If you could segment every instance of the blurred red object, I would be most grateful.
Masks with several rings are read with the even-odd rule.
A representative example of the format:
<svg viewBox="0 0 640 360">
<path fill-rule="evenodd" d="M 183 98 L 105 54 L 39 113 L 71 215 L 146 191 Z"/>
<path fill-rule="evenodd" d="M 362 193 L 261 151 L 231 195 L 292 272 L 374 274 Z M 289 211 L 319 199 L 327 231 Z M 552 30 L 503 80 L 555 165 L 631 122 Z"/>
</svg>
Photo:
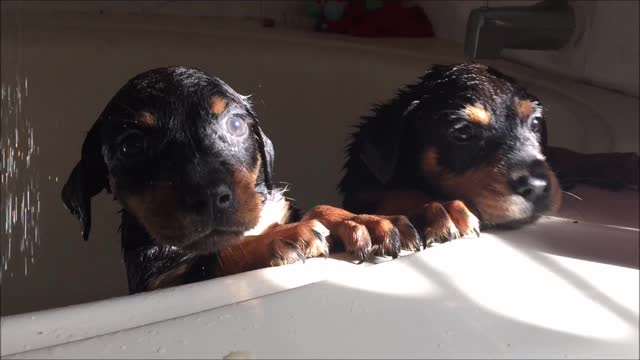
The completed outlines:
<svg viewBox="0 0 640 360">
<path fill-rule="evenodd" d="M 355 36 L 366 37 L 434 37 L 432 25 L 427 15 L 422 8 L 416 5 L 407 7 L 404 6 L 403 1 L 397 0 L 391 0 L 383 1 L 381 7 L 374 9 L 369 9 L 366 7 L 365 0 L 346 0 L 347 4 L 342 17 L 336 21 L 326 21 L 323 27 L 324 31 L 348 34 Z"/>
</svg>

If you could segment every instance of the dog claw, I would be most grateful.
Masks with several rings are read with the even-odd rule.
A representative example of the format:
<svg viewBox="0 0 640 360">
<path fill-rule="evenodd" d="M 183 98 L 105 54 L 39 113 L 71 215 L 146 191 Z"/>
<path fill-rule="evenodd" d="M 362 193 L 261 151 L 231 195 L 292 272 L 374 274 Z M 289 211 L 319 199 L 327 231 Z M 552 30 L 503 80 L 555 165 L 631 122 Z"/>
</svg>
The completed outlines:
<svg viewBox="0 0 640 360">
<path fill-rule="evenodd" d="M 422 249 L 422 245 L 420 240 L 418 240 L 420 239 L 416 240 L 415 244 L 414 244 L 416 252 L 417 251 L 421 251 Z"/>
<path fill-rule="evenodd" d="M 288 247 L 295 251 L 299 259 L 304 263 L 306 262 L 306 257 L 303 251 L 302 252 L 300 248 L 295 242 L 288 240 L 284 242 Z"/>
<path fill-rule="evenodd" d="M 324 237 L 321 233 L 314 229 L 312 229 L 312 231 L 314 235 L 316 238 L 317 239 L 322 242 L 324 238 Z"/>
<path fill-rule="evenodd" d="M 446 239 L 448 239 L 444 242 L 451 241 L 460 237 L 457 231 L 449 231 L 447 234 Z"/>
<path fill-rule="evenodd" d="M 373 252 L 373 248 L 368 251 L 364 250 L 362 250 L 359 257 L 360 259 L 357 264 L 361 264 L 369 260 L 370 257 Z"/>
</svg>

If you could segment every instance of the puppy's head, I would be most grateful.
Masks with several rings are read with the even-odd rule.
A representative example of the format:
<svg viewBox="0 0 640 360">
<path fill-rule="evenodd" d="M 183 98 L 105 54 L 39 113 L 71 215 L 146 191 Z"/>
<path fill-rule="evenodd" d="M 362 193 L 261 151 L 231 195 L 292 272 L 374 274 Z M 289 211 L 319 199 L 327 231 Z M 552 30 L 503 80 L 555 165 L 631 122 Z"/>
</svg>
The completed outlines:
<svg viewBox="0 0 640 360">
<path fill-rule="evenodd" d="M 543 213 L 556 210 L 559 206 L 561 195 L 557 179 L 546 162 L 543 154 L 546 143 L 546 130 L 541 103 L 509 77 L 483 65 L 463 64 L 450 66 L 435 66 L 415 85 L 410 86 L 401 96 L 405 102 L 401 121 L 406 123 L 403 137 L 416 145 L 411 149 L 417 153 L 415 166 L 418 173 L 426 182 L 447 196 L 464 200 L 477 214 L 485 224 L 515 226 L 534 221 Z"/>
<path fill-rule="evenodd" d="M 273 149 L 270 141 L 261 131 L 248 101 L 222 81 L 195 69 L 183 67 L 167 67 L 147 71 L 128 81 L 113 97 L 87 135 L 83 146 L 81 159 L 74 169 L 63 189 L 63 200 L 68 209 L 81 220 L 83 227 L 83 238 L 88 239 L 91 221 L 90 198 L 104 189 L 111 191 L 126 210 L 133 215 L 157 243 L 175 246 L 194 252 L 211 252 L 239 238 L 242 233 L 257 224 L 262 205 L 262 196 L 255 188 L 270 188 L 270 177 L 273 159 Z"/>
</svg>

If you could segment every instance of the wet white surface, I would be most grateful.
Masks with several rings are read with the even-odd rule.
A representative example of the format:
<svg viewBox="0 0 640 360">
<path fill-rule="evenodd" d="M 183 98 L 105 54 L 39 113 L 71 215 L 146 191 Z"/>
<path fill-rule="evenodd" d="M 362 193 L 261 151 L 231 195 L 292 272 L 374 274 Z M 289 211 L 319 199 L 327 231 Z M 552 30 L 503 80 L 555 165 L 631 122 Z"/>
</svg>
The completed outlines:
<svg viewBox="0 0 640 360">
<path fill-rule="evenodd" d="M 311 259 L 308 263 L 261 270 L 145 294 L 121 297 L 45 311 L 2 317 L 2 356 L 62 344 L 163 321 L 249 300 L 329 279 L 336 279 L 357 271 L 370 264 L 357 265 L 333 259 Z M 597 267 L 604 263 L 619 266 L 637 274 L 638 264 L 638 191 L 610 192 L 580 185 L 572 192 L 582 200 L 565 195 L 560 216 L 572 219 L 560 222 L 556 219 L 517 231 L 481 235 L 480 242 L 487 241 L 495 247 L 497 238 L 526 252 L 553 254 L 562 258 L 582 259 L 574 264 L 590 261 Z M 418 295 L 411 282 L 417 276 L 414 270 L 400 276 L 397 284 L 385 283 L 366 285 L 368 289 L 378 288 L 372 292 L 397 292 Z M 494 277 L 478 273 L 478 283 L 487 288 L 488 296 L 499 296 L 492 287 L 497 286 Z M 425 251 L 421 256 L 434 252 L 441 255 L 443 250 L 449 260 L 458 251 L 467 252 L 457 247 L 450 249 L 449 244 Z M 494 257 L 489 246 L 477 255 L 500 261 L 512 261 Z M 503 268 L 517 272 L 534 270 L 502 263 Z M 537 283 L 536 287 L 540 293 L 553 292 L 544 283 Z M 451 262 L 453 266 L 461 266 L 466 261 L 464 256 Z M 625 287 L 625 282 L 613 275 L 611 281 Z M 363 286 L 358 277 L 353 279 L 354 287 Z M 631 295 L 639 293 L 637 286 L 629 289 Z M 378 258 L 375 262 L 385 262 L 389 259 Z M 339 253 L 333 258 L 344 259 Z M 472 267 L 472 274 L 478 270 Z M 633 315 L 627 320 L 634 321 Z"/>
<path fill-rule="evenodd" d="M 11 355 L 6 358 L 220 358 L 233 351 L 249 352 L 257 358 L 333 358 L 356 357 L 364 358 L 487 357 L 511 358 L 518 357 L 597 357 L 638 358 L 638 253 L 638 230 L 547 218 L 541 222 L 518 231 L 485 233 L 479 238 L 461 239 L 377 265 L 364 267 L 335 260 L 314 259 L 304 264 L 253 272 L 174 289 L 94 304 L 94 316 L 90 318 L 69 318 L 64 322 L 55 322 L 59 332 L 73 332 L 84 327 L 99 333 L 101 326 L 119 324 L 124 330 L 79 341 Z M 3 334 L 13 333 L 13 342 L 7 342 L 3 335 L 3 354 L 7 347 L 32 346 L 37 339 L 46 335 L 37 326 L 53 326 L 50 313 L 17 335 L 23 329 L 3 327 Z M 193 312 L 189 315 L 136 327 L 141 322 L 132 322 L 131 314 L 144 314 L 152 310 L 157 309 L 155 316 Z M 214 295 L 226 292 L 237 300 L 222 307 Z M 246 286 L 263 287 L 264 297 L 257 290 L 238 296 Z M 300 273 L 310 284 L 283 291 L 273 289 L 302 285 Z"/>
</svg>

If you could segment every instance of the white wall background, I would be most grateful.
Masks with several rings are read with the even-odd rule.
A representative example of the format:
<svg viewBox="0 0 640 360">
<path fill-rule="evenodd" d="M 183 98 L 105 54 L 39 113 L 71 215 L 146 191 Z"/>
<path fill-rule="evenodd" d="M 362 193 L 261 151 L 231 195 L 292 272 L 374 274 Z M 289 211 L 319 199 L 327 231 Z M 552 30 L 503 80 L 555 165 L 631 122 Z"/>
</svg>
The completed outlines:
<svg viewBox="0 0 640 360">
<path fill-rule="evenodd" d="M 502 53 L 507 58 L 516 60 L 522 63 L 637 96 L 639 95 L 639 71 L 638 66 L 640 55 L 639 23 L 640 1 L 622 1 L 600 0 L 598 1 L 570 1 L 576 12 L 579 33 L 574 38 L 576 42 L 558 51 L 507 50 Z M 487 1 L 468 0 L 458 1 L 427 0 L 418 2 L 427 12 L 434 26 L 436 35 L 442 38 L 462 43 L 464 39 L 466 23 L 470 10 L 487 4 L 491 7 L 500 6 L 529 5 L 538 1 L 491 0 Z"/>
</svg>

